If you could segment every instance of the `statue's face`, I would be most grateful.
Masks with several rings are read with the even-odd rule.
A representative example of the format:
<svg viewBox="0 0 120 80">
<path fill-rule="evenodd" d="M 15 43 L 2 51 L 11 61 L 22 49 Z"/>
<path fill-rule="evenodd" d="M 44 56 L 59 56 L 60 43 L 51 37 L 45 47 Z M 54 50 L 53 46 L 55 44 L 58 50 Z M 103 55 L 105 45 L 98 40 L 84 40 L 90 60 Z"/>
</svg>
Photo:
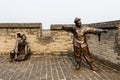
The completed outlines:
<svg viewBox="0 0 120 80">
<path fill-rule="evenodd" d="M 76 25 L 79 29 L 81 26 L 81 21 L 77 21 L 76 24 Z"/>
</svg>

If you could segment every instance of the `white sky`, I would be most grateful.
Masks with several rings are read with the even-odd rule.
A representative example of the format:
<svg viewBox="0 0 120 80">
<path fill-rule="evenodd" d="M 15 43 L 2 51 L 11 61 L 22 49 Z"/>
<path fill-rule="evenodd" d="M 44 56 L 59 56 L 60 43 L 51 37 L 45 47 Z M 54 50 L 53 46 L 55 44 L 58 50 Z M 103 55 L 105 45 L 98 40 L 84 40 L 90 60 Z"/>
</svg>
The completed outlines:
<svg viewBox="0 0 120 80">
<path fill-rule="evenodd" d="M 82 23 L 89 23 L 98 22 L 107 21 L 116 20 L 120 20 L 120 0 L 0 0 L 0 23 L 4 22 L 5 23 L 14 23 L 18 22 L 19 23 L 34 22 L 38 22 L 42 23 L 43 27 L 43 29 L 48 29 L 51 23 L 52 24 L 72 24 L 75 17 L 79 17 L 82 19 Z"/>
</svg>

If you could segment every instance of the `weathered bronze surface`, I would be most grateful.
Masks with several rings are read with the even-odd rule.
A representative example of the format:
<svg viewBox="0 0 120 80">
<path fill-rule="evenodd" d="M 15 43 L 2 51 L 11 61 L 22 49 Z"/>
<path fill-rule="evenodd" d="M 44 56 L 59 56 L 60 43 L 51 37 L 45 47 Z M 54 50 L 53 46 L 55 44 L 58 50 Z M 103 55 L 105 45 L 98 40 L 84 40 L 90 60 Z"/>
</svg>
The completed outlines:
<svg viewBox="0 0 120 80">
<path fill-rule="evenodd" d="M 76 62 L 77 62 L 76 68 L 77 70 L 80 69 L 81 59 L 82 61 L 81 55 L 83 55 L 86 61 L 89 65 L 92 70 L 99 70 L 94 66 L 93 61 L 93 60 L 89 51 L 89 50 L 86 39 L 86 34 L 90 34 L 91 33 L 95 34 L 104 32 L 108 32 L 105 30 L 99 29 L 90 27 L 82 26 L 81 21 L 81 19 L 79 18 L 75 18 L 74 22 L 76 26 L 74 27 L 63 27 L 65 26 L 61 27 L 64 28 L 62 29 L 72 33 L 74 37 L 73 38 L 74 53 Z"/>
</svg>

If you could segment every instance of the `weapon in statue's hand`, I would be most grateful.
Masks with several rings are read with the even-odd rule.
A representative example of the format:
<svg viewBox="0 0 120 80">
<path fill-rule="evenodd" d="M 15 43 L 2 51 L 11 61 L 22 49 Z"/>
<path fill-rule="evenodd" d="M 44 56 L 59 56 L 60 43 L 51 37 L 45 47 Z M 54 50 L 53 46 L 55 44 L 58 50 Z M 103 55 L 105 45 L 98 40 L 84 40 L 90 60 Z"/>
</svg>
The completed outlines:
<svg viewBox="0 0 120 80">
<path fill-rule="evenodd" d="M 98 41 L 101 41 L 101 33 L 98 33 Z"/>
<path fill-rule="evenodd" d="M 98 41 L 101 41 L 101 33 L 97 33 L 98 37 Z M 103 33 L 107 33 L 108 31 L 109 30 L 104 30 Z"/>
</svg>

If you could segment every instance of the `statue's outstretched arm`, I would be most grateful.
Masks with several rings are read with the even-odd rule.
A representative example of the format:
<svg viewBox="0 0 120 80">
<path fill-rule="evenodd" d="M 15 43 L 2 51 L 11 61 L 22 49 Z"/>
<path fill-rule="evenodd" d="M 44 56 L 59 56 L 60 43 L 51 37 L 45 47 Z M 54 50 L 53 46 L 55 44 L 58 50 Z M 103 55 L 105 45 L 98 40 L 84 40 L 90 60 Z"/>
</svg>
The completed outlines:
<svg viewBox="0 0 120 80">
<path fill-rule="evenodd" d="M 107 30 L 100 29 L 94 28 L 93 28 L 89 27 L 91 28 L 86 28 L 86 30 L 84 30 L 86 34 L 87 33 L 92 33 L 98 35 L 98 41 L 102 40 L 101 39 L 101 33 L 107 33 L 109 31 Z"/>
<path fill-rule="evenodd" d="M 73 33 L 74 32 L 74 28 L 72 27 L 62 26 L 62 30 L 64 30 L 68 32 L 72 32 Z"/>
</svg>

